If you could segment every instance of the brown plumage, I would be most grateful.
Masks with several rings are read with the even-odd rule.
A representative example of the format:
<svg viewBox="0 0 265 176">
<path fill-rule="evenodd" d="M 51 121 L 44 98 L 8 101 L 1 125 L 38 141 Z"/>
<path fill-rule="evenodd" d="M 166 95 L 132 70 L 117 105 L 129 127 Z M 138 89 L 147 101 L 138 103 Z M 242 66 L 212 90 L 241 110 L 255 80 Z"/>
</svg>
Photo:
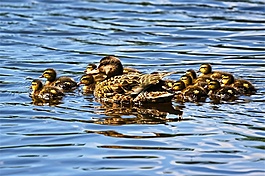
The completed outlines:
<svg viewBox="0 0 265 176">
<path fill-rule="evenodd" d="M 239 92 L 234 88 L 230 86 L 225 86 L 221 87 L 220 83 L 216 80 L 213 80 L 209 82 L 208 86 L 209 90 L 210 90 L 208 94 L 211 100 L 218 101 L 218 102 L 222 100 L 227 101 L 235 100 L 239 95 Z"/>
<path fill-rule="evenodd" d="M 214 80 L 220 80 L 222 79 L 222 75 L 231 75 L 231 73 L 219 71 L 213 71 L 212 68 L 211 64 L 207 63 L 203 64 L 201 64 L 199 71 L 200 73 L 201 71 L 201 75 L 198 77 L 209 77 Z"/>
<path fill-rule="evenodd" d="M 61 89 L 57 88 L 58 87 L 47 86 L 43 86 L 42 82 L 40 80 L 36 79 L 32 81 L 31 88 L 32 89 L 31 96 L 34 99 L 38 99 L 49 102 L 50 101 L 57 100 L 61 100 L 63 98 L 64 94 Z"/>
<path fill-rule="evenodd" d="M 240 79 L 235 79 L 233 75 L 223 75 L 222 78 L 222 86 L 227 86 L 227 85 L 231 86 L 236 89 L 242 94 L 245 95 L 249 95 L 254 94 L 256 93 L 256 89 L 255 88 L 252 84 L 252 83 L 246 80 Z"/>
<path fill-rule="evenodd" d="M 65 91 L 70 91 L 75 89 L 76 87 L 77 89 L 77 84 L 73 79 L 69 77 L 63 76 L 57 78 L 57 74 L 55 70 L 51 68 L 47 68 L 49 69 L 44 70 L 43 74 L 39 77 L 44 78 L 48 79 L 47 80 L 45 84 L 47 86 L 55 86 L 60 88 L 64 90 Z"/>
</svg>

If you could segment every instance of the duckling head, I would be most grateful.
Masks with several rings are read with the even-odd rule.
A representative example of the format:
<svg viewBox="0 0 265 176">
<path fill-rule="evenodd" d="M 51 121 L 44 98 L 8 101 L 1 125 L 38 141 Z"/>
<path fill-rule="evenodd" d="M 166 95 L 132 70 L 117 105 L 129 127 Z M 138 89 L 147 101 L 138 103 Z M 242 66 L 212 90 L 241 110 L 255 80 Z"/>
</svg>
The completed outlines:
<svg viewBox="0 0 265 176">
<path fill-rule="evenodd" d="M 220 88 L 221 88 L 221 87 L 220 83 L 216 80 L 213 80 L 209 82 L 208 85 L 209 90 L 216 90 Z"/>
<path fill-rule="evenodd" d="M 51 68 L 47 68 L 49 69 L 44 70 L 43 74 L 39 77 L 44 78 L 48 79 L 47 80 L 47 81 L 52 82 L 56 80 L 56 78 L 57 74 L 55 70 Z"/>
<path fill-rule="evenodd" d="M 196 72 L 192 69 L 190 69 L 186 71 L 186 75 L 188 75 L 192 77 L 192 79 L 196 79 L 197 77 Z"/>
<path fill-rule="evenodd" d="M 34 92 L 41 90 L 43 88 L 43 84 L 42 83 L 39 79 L 34 79 L 31 84 L 31 88 L 33 91 Z"/>
<path fill-rule="evenodd" d="M 172 87 L 172 90 L 175 91 L 180 91 L 184 89 L 185 89 L 185 83 L 183 81 L 179 80 L 180 81 L 175 82 Z"/>
<path fill-rule="evenodd" d="M 191 76 L 187 75 L 184 75 L 179 79 L 184 82 L 185 86 L 186 87 L 187 87 L 192 84 L 192 80 Z"/>
<path fill-rule="evenodd" d="M 224 75 L 226 74 L 222 75 L 222 80 L 221 81 L 223 85 L 228 85 L 233 84 L 235 80 L 233 75 L 227 74 L 228 75 Z"/>
<path fill-rule="evenodd" d="M 93 84 L 95 81 L 93 75 L 89 74 L 85 74 L 87 75 L 83 75 L 80 79 L 79 86 L 81 84 L 88 85 Z"/>
<path fill-rule="evenodd" d="M 208 74 L 212 72 L 212 66 L 208 63 L 204 63 L 206 64 L 201 64 L 199 71 L 200 72 L 203 74 Z"/>
<path fill-rule="evenodd" d="M 89 74 L 89 73 L 97 68 L 97 65 L 92 63 L 89 63 L 87 66 L 85 71 L 83 71 L 87 74 Z"/>
</svg>

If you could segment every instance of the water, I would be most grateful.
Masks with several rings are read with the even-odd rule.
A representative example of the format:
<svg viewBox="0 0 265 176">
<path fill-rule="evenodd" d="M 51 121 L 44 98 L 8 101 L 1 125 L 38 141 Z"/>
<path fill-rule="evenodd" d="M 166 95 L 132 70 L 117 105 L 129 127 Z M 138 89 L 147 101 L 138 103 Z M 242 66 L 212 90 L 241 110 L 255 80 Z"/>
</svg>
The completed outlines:
<svg viewBox="0 0 265 176">
<path fill-rule="evenodd" d="M 162 0 L 150 1 L 100 0 L 96 1 L 82 0 L 71 1 L 31 0 L 1 0 L 0 5 L 0 82 L 1 135 L 0 140 L 0 171 L 1 175 L 124 175 L 169 175 L 265 175 L 265 169 L 265 130 L 264 126 L 265 102 L 265 41 L 265 3 L 261 0 L 249 0 L 233 2 L 222 0 L 178 1 Z M 182 120 L 177 119 L 178 115 L 173 113 L 166 114 L 160 109 L 149 107 L 134 109 L 108 108 L 95 101 L 93 95 L 84 95 L 79 91 L 67 94 L 62 103 L 54 106 L 43 105 L 43 106 L 34 105 L 29 95 L 29 87 L 32 79 L 38 78 L 46 68 L 53 67 L 62 75 L 72 76 L 77 81 L 81 76 L 87 64 L 91 62 L 97 63 L 104 56 L 110 54 L 117 55 L 124 65 L 138 69 L 143 72 L 148 73 L 155 71 L 176 71 L 180 73 L 169 77 L 177 80 L 188 68 L 198 69 L 201 63 L 211 62 L 215 70 L 227 71 L 252 82 L 258 90 L 254 96 L 242 97 L 235 102 L 219 104 L 214 104 L 209 101 L 200 104 L 186 103 L 182 106 L 176 103 L 172 104 L 182 113 Z M 153 114 L 162 112 L 162 117 Z"/>
</svg>

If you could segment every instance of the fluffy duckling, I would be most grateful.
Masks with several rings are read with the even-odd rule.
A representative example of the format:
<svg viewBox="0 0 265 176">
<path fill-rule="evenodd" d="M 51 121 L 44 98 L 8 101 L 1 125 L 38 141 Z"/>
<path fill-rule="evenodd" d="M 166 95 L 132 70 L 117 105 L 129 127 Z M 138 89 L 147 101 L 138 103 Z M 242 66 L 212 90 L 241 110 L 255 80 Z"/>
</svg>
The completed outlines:
<svg viewBox="0 0 265 176">
<path fill-rule="evenodd" d="M 194 84 L 195 83 L 197 79 L 197 75 L 195 71 L 196 70 L 190 69 L 188 69 L 185 74 L 190 76 L 192 79 L 192 83 Z"/>
<path fill-rule="evenodd" d="M 86 93 L 93 93 L 93 90 L 94 92 L 96 82 L 93 76 L 94 75 L 88 74 L 83 75 L 80 79 L 80 83 L 79 81 L 78 85 L 82 84 L 84 85 L 83 88 L 83 92 Z"/>
<path fill-rule="evenodd" d="M 70 91 L 75 89 L 76 87 L 77 89 L 77 84 L 72 78 L 64 76 L 57 78 L 57 74 L 55 70 L 51 68 L 47 68 L 49 69 L 44 70 L 43 74 L 39 77 L 44 78 L 48 79 L 47 80 L 45 84 L 47 86 L 55 86 L 60 88 L 64 90 L 65 91 Z"/>
<path fill-rule="evenodd" d="M 210 98 L 211 99 L 219 102 L 220 100 L 229 101 L 234 100 L 238 97 L 239 93 L 236 89 L 230 86 L 227 86 L 221 87 L 220 82 L 216 80 L 213 80 L 209 82 L 208 86 L 209 90 L 210 90 L 208 94 Z"/>
<path fill-rule="evenodd" d="M 61 100 L 63 98 L 64 94 L 60 88 L 49 86 L 44 86 L 40 80 L 36 79 L 32 81 L 31 86 L 32 91 L 31 96 L 31 97 L 36 99 L 40 99 L 44 101 L 46 101 Z"/>
<path fill-rule="evenodd" d="M 184 101 L 195 102 L 204 102 L 206 100 L 207 96 L 207 92 L 203 87 L 196 85 L 191 85 L 192 81 L 192 80 L 191 76 L 187 75 L 183 75 L 181 78 L 181 81 L 176 82 L 173 87 L 174 90 L 181 90 L 182 92 Z"/>
<path fill-rule="evenodd" d="M 180 80 L 184 82 L 185 86 L 186 87 L 187 87 L 191 85 L 192 85 L 192 77 L 188 75 L 182 75 L 180 79 Z"/>
<path fill-rule="evenodd" d="M 223 75 L 222 78 L 222 86 L 226 86 L 229 85 L 233 87 L 239 91 L 241 93 L 239 94 L 248 95 L 254 94 L 256 93 L 256 89 L 255 88 L 252 84 L 252 83 L 246 80 L 240 79 L 235 79 L 233 75 Z"/>
<path fill-rule="evenodd" d="M 203 63 L 205 64 L 201 64 L 199 71 L 200 73 L 201 71 L 201 75 L 198 77 L 210 77 L 212 79 L 216 80 L 220 80 L 222 79 L 222 75 L 231 75 L 231 73 L 219 71 L 212 71 L 212 67 L 211 64 L 207 63 Z"/>
<path fill-rule="evenodd" d="M 83 71 L 87 74 L 89 74 L 91 71 L 96 70 L 97 66 L 96 64 L 91 63 L 90 62 L 87 66 L 85 71 Z"/>
</svg>

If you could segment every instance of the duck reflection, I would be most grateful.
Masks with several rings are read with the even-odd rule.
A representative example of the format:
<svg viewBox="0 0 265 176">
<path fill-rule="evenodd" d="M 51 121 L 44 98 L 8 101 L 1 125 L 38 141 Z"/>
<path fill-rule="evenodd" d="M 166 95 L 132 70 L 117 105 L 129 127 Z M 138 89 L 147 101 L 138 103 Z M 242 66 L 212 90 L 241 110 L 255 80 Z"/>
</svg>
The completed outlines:
<svg viewBox="0 0 265 176">
<path fill-rule="evenodd" d="M 102 119 L 98 119 L 98 120 L 94 122 L 98 124 L 110 125 L 114 125 L 135 124 L 162 124 L 167 122 L 180 121 L 182 118 L 183 111 L 182 110 L 183 107 L 173 107 L 171 103 L 161 103 L 157 104 L 147 104 L 140 106 L 121 106 L 117 104 L 104 104 L 101 108 L 105 109 L 104 113 L 107 117 Z M 172 115 L 173 118 L 168 118 L 168 115 Z"/>
</svg>

